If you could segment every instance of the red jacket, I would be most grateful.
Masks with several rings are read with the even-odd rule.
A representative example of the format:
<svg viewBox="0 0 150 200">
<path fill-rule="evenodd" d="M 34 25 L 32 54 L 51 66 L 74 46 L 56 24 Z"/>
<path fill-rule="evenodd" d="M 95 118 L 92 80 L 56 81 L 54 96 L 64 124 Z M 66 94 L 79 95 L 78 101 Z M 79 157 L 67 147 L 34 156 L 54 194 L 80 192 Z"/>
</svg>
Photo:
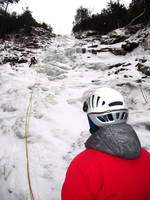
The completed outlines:
<svg viewBox="0 0 150 200">
<path fill-rule="evenodd" d="M 142 149 L 139 157 L 135 159 L 131 160 L 126 159 L 110 155 L 90 148 L 91 149 L 87 149 L 78 155 L 71 163 L 69 167 L 67 172 L 65 181 L 63 185 L 62 192 L 62 200 L 150 200 L 150 154 L 146 150 Z"/>
</svg>

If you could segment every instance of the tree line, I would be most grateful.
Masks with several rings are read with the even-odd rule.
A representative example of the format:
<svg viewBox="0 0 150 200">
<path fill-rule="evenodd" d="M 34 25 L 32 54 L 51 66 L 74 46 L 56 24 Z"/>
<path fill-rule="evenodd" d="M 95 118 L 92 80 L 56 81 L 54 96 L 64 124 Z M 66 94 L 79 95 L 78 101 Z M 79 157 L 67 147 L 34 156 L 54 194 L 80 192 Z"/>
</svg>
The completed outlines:
<svg viewBox="0 0 150 200">
<path fill-rule="evenodd" d="M 106 34 L 111 31 L 117 28 L 120 28 L 124 26 L 133 25 L 141 23 L 145 23 L 145 24 L 149 23 L 150 19 L 150 0 L 134 0 L 130 3 L 128 8 L 125 7 L 123 3 L 122 5 L 119 0 L 115 1 L 110 0 L 110 2 L 108 3 L 106 8 L 102 10 L 100 14 L 99 13 L 91 15 L 91 12 L 86 8 L 81 7 L 77 9 L 75 17 L 73 24 L 73 30 L 72 28 L 73 33 L 75 33 L 81 31 L 86 31 L 90 30 L 95 31 L 101 35 Z"/>
<path fill-rule="evenodd" d="M 38 23 L 33 17 L 31 11 L 27 8 L 25 9 L 23 13 L 19 15 L 15 12 L 11 13 L 11 15 L 8 11 L 8 7 L 10 3 L 11 4 L 17 3 L 21 0 L 0 0 L 0 38 L 4 38 L 6 35 L 7 34 L 14 33 L 21 29 L 22 27 L 26 32 L 30 32 L 30 31 L 33 26 L 36 27 L 42 27 L 47 30 L 51 32 L 52 32 L 52 28 L 51 25 L 47 25 L 46 23 Z"/>
</svg>

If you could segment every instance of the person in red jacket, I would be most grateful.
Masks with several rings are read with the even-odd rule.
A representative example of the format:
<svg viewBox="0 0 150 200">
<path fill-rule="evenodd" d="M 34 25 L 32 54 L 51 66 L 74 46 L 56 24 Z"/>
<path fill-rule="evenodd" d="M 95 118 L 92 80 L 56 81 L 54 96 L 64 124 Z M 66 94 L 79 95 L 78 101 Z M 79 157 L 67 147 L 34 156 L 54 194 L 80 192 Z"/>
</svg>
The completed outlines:
<svg viewBox="0 0 150 200">
<path fill-rule="evenodd" d="M 150 200 L 150 153 L 141 147 L 141 145 L 136 133 L 130 125 L 126 123 L 128 118 L 128 109 L 121 94 L 117 91 L 111 88 L 100 88 L 90 93 L 83 106 L 83 110 L 87 113 L 90 129 L 91 136 L 87 140 L 85 144 L 86 149 L 73 159 L 67 171 L 65 180 L 62 188 L 61 195 L 61 200 Z"/>
</svg>

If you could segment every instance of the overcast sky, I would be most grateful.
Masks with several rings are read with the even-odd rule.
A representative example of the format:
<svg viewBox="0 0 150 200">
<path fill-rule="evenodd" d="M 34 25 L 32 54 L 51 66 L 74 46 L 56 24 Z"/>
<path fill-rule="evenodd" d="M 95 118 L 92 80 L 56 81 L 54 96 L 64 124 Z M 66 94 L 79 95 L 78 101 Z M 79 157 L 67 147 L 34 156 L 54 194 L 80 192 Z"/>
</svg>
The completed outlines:
<svg viewBox="0 0 150 200">
<path fill-rule="evenodd" d="M 32 14 L 38 22 L 44 22 L 51 25 L 53 29 L 53 32 L 59 34 L 70 34 L 72 29 L 72 22 L 74 21 L 74 17 L 76 13 L 77 7 L 78 9 L 81 5 L 82 6 L 89 9 L 93 13 L 100 13 L 102 9 L 106 7 L 107 3 L 111 0 L 52 0 L 54 1 L 48 0 L 20 0 L 20 3 L 13 6 L 9 7 L 9 10 L 15 10 L 18 12 L 20 12 L 27 7 L 32 11 Z M 122 3 L 126 6 L 128 6 L 131 1 L 133 0 L 120 0 L 120 3 Z"/>
</svg>

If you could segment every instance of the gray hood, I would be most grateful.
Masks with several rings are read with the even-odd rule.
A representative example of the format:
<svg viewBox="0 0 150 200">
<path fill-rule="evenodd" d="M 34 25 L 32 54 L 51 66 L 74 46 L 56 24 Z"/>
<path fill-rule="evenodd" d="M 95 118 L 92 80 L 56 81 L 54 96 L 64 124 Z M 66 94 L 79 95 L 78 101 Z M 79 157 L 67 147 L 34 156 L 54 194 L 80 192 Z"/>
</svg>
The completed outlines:
<svg viewBox="0 0 150 200">
<path fill-rule="evenodd" d="M 92 134 L 86 142 L 85 144 L 86 148 L 91 148 L 107 153 L 112 155 L 117 156 L 128 159 L 134 159 L 138 157 L 140 155 L 141 145 L 136 133 L 133 128 L 129 125 L 124 123 L 120 124 L 115 124 L 102 127 L 99 128 L 96 132 Z"/>
</svg>

